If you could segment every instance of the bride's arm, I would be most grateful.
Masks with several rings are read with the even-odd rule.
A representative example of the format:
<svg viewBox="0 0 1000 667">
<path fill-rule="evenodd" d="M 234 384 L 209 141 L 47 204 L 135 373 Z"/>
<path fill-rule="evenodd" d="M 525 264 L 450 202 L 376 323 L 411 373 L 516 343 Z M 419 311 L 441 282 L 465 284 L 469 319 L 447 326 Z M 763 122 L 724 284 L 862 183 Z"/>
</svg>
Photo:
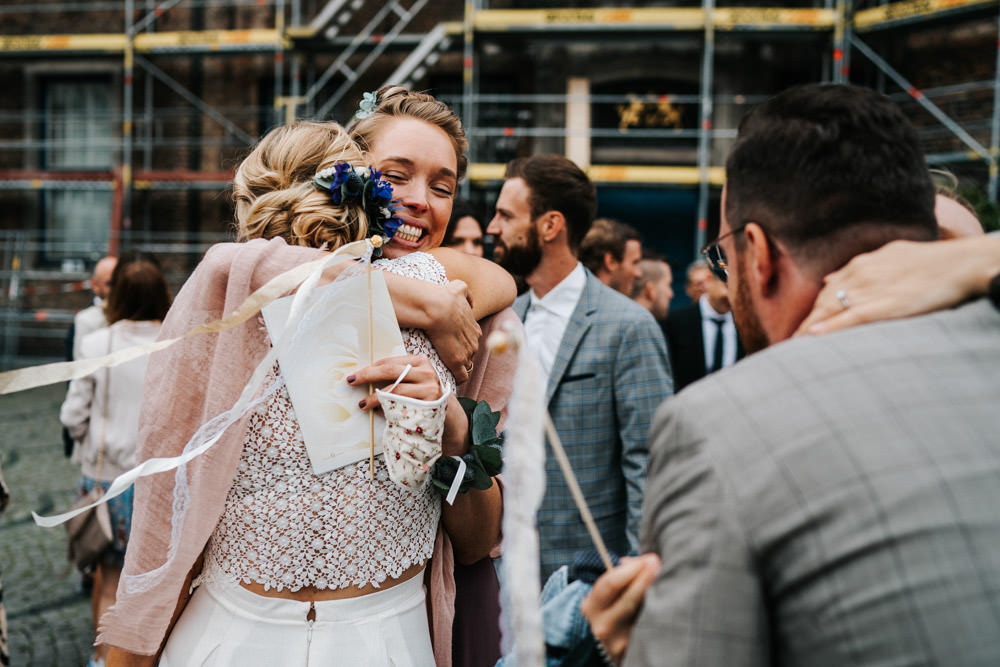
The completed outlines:
<svg viewBox="0 0 1000 667">
<path fill-rule="evenodd" d="M 442 522 L 451 539 L 456 561 L 463 564 L 471 564 L 487 556 L 501 537 L 502 499 L 498 484 L 494 483 L 486 490 L 471 489 L 457 496 L 453 505 L 442 503 Z M 347 378 L 347 383 L 353 386 L 365 386 L 370 383 L 380 386 L 391 382 L 399 376 L 407 363 L 413 368 L 393 392 L 399 395 L 424 400 L 435 400 L 441 396 L 440 386 L 436 373 L 425 356 L 416 355 L 384 358 L 367 367 L 359 369 Z M 444 456 L 461 456 L 468 452 L 471 442 L 468 418 L 453 392 L 446 407 L 443 446 Z M 374 409 L 378 404 L 377 395 L 371 394 L 358 405 L 364 410 Z"/>
<path fill-rule="evenodd" d="M 408 278 L 388 272 L 383 272 L 399 326 L 425 330 L 441 359 L 460 383 L 469 378 L 468 364 L 478 347 L 481 331 L 470 303 L 469 289 L 462 281 L 453 281 L 447 285 L 439 285 L 415 278 Z"/>
<path fill-rule="evenodd" d="M 477 320 L 499 311 L 511 305 L 517 295 L 514 279 L 507 271 L 492 261 L 466 254 L 450 248 L 435 248 L 429 252 L 444 266 L 450 280 L 461 280 L 467 284 L 472 295 L 473 312 Z"/>
</svg>

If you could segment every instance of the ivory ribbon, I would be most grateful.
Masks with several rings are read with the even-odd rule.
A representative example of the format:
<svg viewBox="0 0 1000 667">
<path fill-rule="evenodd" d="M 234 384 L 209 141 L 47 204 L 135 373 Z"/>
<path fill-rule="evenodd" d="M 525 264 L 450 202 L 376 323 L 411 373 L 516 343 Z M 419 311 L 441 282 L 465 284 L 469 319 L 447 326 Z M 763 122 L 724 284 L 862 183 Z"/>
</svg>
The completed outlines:
<svg viewBox="0 0 1000 667">
<path fill-rule="evenodd" d="M 138 478 L 175 469 L 208 450 L 217 442 L 227 427 L 240 418 L 245 408 L 259 388 L 278 355 L 292 338 L 295 330 L 305 311 L 305 305 L 323 270 L 327 267 L 353 257 L 364 257 L 368 247 L 367 241 L 359 241 L 342 247 L 328 256 L 296 267 L 274 278 L 252 294 L 230 316 L 194 328 L 179 337 L 147 345 L 133 347 L 104 357 L 75 362 L 65 362 L 4 373 L 0 378 L 0 393 L 7 393 L 82 376 L 103 367 L 109 367 L 169 346 L 192 335 L 229 329 L 247 320 L 269 303 L 301 283 L 293 301 L 288 321 L 279 340 L 258 365 L 246 387 L 233 407 L 209 423 L 214 424 L 218 418 L 223 418 L 215 435 L 199 446 L 176 457 L 150 459 L 117 477 L 103 496 L 95 502 L 56 516 L 43 517 L 32 511 L 36 525 L 47 527 L 53 527 L 121 494 Z M 32 375 L 22 371 L 36 371 Z M 201 427 L 192 440 L 202 431 Z"/>
<path fill-rule="evenodd" d="M 458 468 L 454 477 L 446 498 L 446 502 L 451 506 L 453 504 L 456 497 L 464 480 L 464 476 L 467 468 L 467 464 L 462 457 L 452 456 L 452 458 L 458 461 Z"/>
<path fill-rule="evenodd" d="M 86 376 L 102 368 L 108 368 L 169 347 L 182 340 L 194 335 L 224 331 L 240 324 L 257 314 L 265 306 L 293 289 L 313 274 L 346 258 L 360 258 L 364 253 L 365 242 L 359 241 L 340 248 L 329 256 L 297 266 L 273 278 L 253 293 L 230 315 L 218 320 L 195 327 L 178 337 L 125 349 L 109 355 L 71 362 L 59 362 L 20 369 L 0 373 L 0 395 L 4 395 Z M 332 257 L 338 257 L 337 262 L 330 262 Z M 362 251 L 358 252 L 357 244 L 361 244 Z"/>
</svg>

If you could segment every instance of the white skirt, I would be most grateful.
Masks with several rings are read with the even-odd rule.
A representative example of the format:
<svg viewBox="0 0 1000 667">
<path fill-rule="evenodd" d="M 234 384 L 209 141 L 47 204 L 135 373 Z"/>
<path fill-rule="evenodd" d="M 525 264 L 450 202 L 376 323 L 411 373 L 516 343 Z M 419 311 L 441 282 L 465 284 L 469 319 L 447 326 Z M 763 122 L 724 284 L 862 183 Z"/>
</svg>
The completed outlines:
<svg viewBox="0 0 1000 667">
<path fill-rule="evenodd" d="M 361 597 L 311 603 L 261 596 L 230 582 L 205 582 L 196 589 L 170 635 L 159 663 L 160 667 L 230 666 L 252 667 L 297 666 L 316 667 L 332 665 L 418 667 L 433 667 L 434 661 L 427 618 L 422 577 L 418 575 L 399 585 Z M 307 620 L 312 604 L 315 608 L 314 621 Z"/>
</svg>

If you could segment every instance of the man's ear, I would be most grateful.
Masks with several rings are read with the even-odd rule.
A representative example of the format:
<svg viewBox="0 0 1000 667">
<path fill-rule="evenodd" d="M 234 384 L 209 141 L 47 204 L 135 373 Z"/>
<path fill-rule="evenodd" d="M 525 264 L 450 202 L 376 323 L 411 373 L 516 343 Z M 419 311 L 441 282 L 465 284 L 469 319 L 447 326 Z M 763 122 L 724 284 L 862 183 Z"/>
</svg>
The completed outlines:
<svg viewBox="0 0 1000 667">
<path fill-rule="evenodd" d="M 607 271 L 613 273 L 618 267 L 620 263 L 611 252 L 605 252 L 603 258 L 603 268 Z"/>
<path fill-rule="evenodd" d="M 772 252 L 772 248 L 763 229 L 755 222 L 746 223 L 744 230 L 745 239 L 747 246 L 745 255 L 749 272 L 753 274 L 759 287 L 762 296 L 770 296 L 777 287 L 777 270 L 776 257 Z"/>
<path fill-rule="evenodd" d="M 544 244 L 552 241 L 564 230 L 566 222 L 562 212 L 552 210 L 545 213 L 541 216 L 538 225 L 538 231 L 540 239 Z"/>
<path fill-rule="evenodd" d="M 649 280 L 643 287 L 642 296 L 651 303 L 655 302 L 655 298 L 656 296 L 654 282 Z"/>
</svg>

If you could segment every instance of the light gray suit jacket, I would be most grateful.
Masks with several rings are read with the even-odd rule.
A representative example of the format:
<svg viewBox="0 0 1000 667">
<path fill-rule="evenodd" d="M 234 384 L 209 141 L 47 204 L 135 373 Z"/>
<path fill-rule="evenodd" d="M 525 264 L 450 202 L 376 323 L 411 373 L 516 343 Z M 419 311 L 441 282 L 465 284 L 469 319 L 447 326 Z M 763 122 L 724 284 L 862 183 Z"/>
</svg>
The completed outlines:
<svg viewBox="0 0 1000 667">
<path fill-rule="evenodd" d="M 585 288 L 563 336 L 549 377 L 546 394 L 547 406 L 600 531 L 609 548 L 621 555 L 636 550 L 645 476 L 649 428 L 655 409 L 673 390 L 663 332 L 647 310 L 603 284 L 587 270 Z M 560 565 L 571 563 L 575 551 L 591 547 L 591 542 L 555 458 L 548 453 L 546 463 L 546 491 L 538 518 L 543 580 Z M 515 302 L 514 311 L 524 320 L 530 300 L 526 293 Z"/>
<path fill-rule="evenodd" d="M 661 407 L 654 422 L 642 533 L 642 549 L 659 552 L 664 568 L 647 595 L 627 655 L 626 665 L 810 666 L 881 665 L 1000 665 L 1000 315 L 986 299 L 947 312 L 781 343 L 690 386 Z"/>
</svg>

